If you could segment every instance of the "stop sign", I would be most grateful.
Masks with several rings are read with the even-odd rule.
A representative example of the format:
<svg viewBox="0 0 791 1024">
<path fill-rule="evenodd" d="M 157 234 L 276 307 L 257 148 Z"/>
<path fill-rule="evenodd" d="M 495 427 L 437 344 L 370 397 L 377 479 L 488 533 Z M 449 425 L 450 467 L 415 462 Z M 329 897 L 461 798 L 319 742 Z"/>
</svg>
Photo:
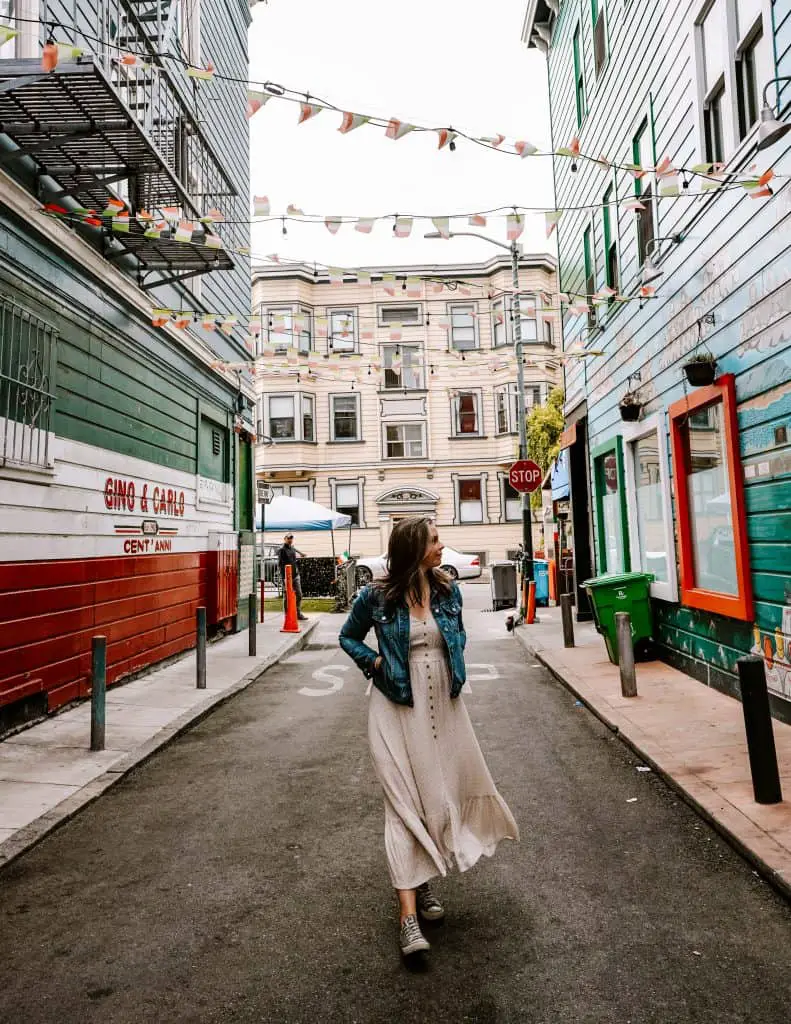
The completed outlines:
<svg viewBox="0 0 791 1024">
<path fill-rule="evenodd" d="M 519 460 L 510 467 L 509 474 L 509 482 L 516 491 L 523 492 L 534 492 L 541 484 L 542 472 L 538 464 L 531 460 Z"/>
</svg>

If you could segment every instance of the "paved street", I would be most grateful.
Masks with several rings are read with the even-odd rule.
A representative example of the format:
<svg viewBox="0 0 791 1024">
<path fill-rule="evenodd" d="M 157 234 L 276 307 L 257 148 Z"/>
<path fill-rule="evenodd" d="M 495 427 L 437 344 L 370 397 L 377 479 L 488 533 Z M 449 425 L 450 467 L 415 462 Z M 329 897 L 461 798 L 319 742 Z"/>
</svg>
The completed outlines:
<svg viewBox="0 0 791 1024">
<path fill-rule="evenodd" d="M 503 615 L 474 610 L 488 603 L 488 587 L 465 585 L 471 691 L 466 700 L 494 777 L 522 828 L 521 844 L 503 843 L 495 858 L 439 885 L 449 910 L 446 924 L 426 930 L 434 948 L 423 966 L 404 967 L 398 954 L 395 907 L 384 862 L 381 802 L 366 750 L 366 682 L 335 644 L 336 618 L 327 616 L 309 646 L 206 718 L 0 875 L 0 1020 L 36 1022 L 359 1022 L 501 1022 L 663 1024 L 787 1021 L 791 997 L 791 909 L 652 773 L 639 772 L 636 758 L 542 669 L 502 627 Z"/>
</svg>

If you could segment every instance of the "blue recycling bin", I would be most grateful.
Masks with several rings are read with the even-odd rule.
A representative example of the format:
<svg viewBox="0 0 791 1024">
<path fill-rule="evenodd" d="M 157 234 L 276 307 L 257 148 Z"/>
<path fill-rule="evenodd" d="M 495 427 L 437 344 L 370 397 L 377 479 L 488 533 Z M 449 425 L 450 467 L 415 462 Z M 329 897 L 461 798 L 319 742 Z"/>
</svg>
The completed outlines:
<svg viewBox="0 0 791 1024">
<path fill-rule="evenodd" d="M 547 606 L 549 599 L 549 567 L 548 560 L 544 559 L 533 559 L 535 586 L 535 594 L 536 604 Z"/>
</svg>

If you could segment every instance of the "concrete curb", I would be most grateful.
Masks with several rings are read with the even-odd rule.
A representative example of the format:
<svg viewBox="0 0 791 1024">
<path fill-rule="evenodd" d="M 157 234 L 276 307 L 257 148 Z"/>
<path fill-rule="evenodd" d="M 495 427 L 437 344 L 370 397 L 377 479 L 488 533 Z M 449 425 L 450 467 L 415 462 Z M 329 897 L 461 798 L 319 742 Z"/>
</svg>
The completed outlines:
<svg viewBox="0 0 791 1024">
<path fill-rule="evenodd" d="M 260 662 L 240 680 L 206 698 L 202 703 L 189 709 L 107 770 L 29 824 L 20 829 L 10 838 L 0 844 L 0 872 L 15 860 L 99 797 L 110 787 L 161 749 L 202 720 L 212 711 L 255 682 L 272 667 L 286 657 L 304 647 L 321 620 L 315 618 L 298 636 L 288 637 L 279 648 Z"/>
<path fill-rule="evenodd" d="M 670 772 L 637 740 L 631 737 L 613 717 L 592 702 L 589 694 L 577 684 L 572 673 L 566 674 L 552 662 L 551 654 L 540 645 L 532 645 L 522 626 L 518 627 L 514 632 L 522 646 L 595 716 L 643 761 L 689 806 L 715 829 L 741 856 L 751 864 L 761 876 L 787 900 L 791 901 L 791 876 L 787 876 L 759 853 L 739 834 L 740 828 L 746 833 L 754 833 L 755 827 L 743 814 L 731 805 L 722 808 L 722 815 L 704 802 L 704 798 L 715 799 L 715 793 L 703 784 L 699 783 L 701 792 L 699 797 Z M 782 856 L 783 850 L 778 845 L 778 853 Z M 765 840 L 773 842 L 768 834 Z M 733 824 L 729 824 L 725 817 L 730 819 Z"/>
</svg>

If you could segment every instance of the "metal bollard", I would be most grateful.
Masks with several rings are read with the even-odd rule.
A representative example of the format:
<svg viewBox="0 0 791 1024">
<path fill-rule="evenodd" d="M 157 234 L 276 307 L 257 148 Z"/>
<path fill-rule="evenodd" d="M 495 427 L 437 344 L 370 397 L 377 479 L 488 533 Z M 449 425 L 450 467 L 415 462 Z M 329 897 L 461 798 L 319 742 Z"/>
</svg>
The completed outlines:
<svg viewBox="0 0 791 1024">
<path fill-rule="evenodd" d="M 782 801 L 782 795 L 763 659 L 757 656 L 745 656 L 737 660 L 748 750 L 755 800 L 758 804 L 774 804 Z"/>
<path fill-rule="evenodd" d="M 256 656 L 257 652 L 257 600 L 255 592 L 249 594 L 248 599 L 248 632 L 249 646 L 248 650 L 249 656 Z"/>
<path fill-rule="evenodd" d="M 572 595 L 568 594 L 562 594 L 560 598 L 563 638 L 565 648 L 575 648 Z"/>
<path fill-rule="evenodd" d="M 92 641 L 91 705 L 91 733 L 90 750 L 95 751 L 105 750 L 106 698 L 106 636 L 93 636 Z"/>
<path fill-rule="evenodd" d="M 265 580 L 263 577 L 260 581 L 260 621 L 263 623 L 265 620 Z"/>
<path fill-rule="evenodd" d="M 196 613 L 196 631 L 197 635 L 196 652 L 196 688 L 201 689 L 206 689 L 206 655 L 207 633 L 207 609 L 202 606 L 197 608 Z"/>
<path fill-rule="evenodd" d="M 615 614 L 618 655 L 622 695 L 626 697 L 637 697 L 637 686 L 631 625 L 631 619 L 629 613 L 619 612 Z"/>
</svg>

